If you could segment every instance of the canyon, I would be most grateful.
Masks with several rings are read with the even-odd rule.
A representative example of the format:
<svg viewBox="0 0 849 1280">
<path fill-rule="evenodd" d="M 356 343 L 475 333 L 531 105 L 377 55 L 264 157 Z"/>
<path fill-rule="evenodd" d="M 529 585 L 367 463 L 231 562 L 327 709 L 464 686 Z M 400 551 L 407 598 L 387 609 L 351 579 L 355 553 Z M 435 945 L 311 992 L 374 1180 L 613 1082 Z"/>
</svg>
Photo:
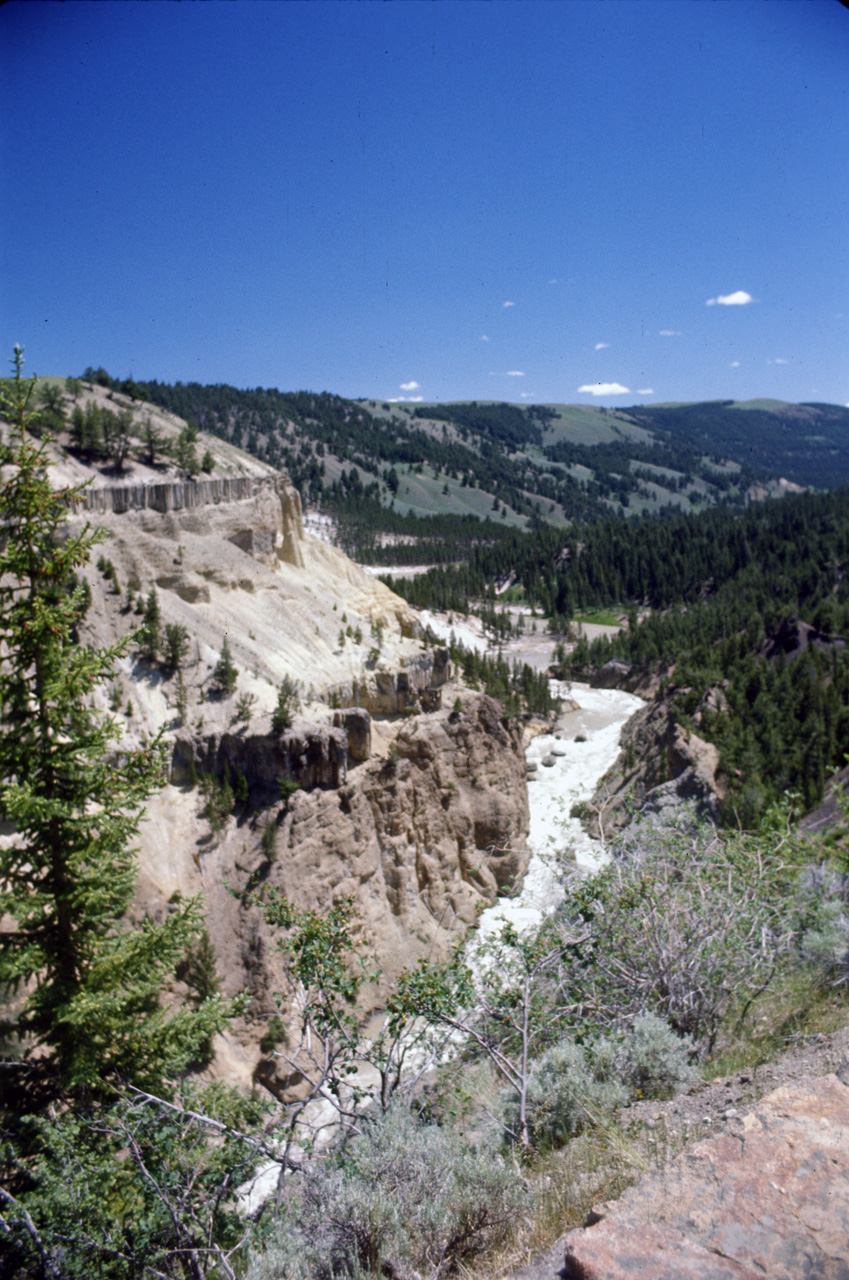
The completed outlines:
<svg viewBox="0 0 849 1280">
<path fill-rule="evenodd" d="M 527 868 L 528 795 L 522 729 L 505 719 L 499 703 L 455 683 L 447 649 L 424 641 L 420 622 L 406 603 L 332 547 L 305 532 L 298 496 L 286 478 L 254 462 L 244 474 L 229 447 L 211 439 L 222 475 L 213 479 L 102 476 L 75 501 L 69 524 L 96 523 L 105 533 L 101 559 L 83 570 L 92 595 L 85 626 L 90 643 L 109 645 L 139 624 L 141 606 L 155 590 L 163 626 L 183 626 L 189 642 L 179 675 L 142 656 L 134 642 L 119 661 L 114 683 L 97 694 L 102 709 L 117 721 L 128 746 L 163 734 L 170 764 L 168 784 L 151 798 L 140 833 L 136 913 L 160 919 L 176 899 L 200 893 L 223 994 L 249 993 L 249 1007 L 215 1043 L 214 1074 L 246 1088 L 259 1078 L 275 1092 L 274 1064 L 260 1046 L 279 1010 L 274 998 L 285 986 L 276 937 L 244 890 L 262 884 L 285 893 L 296 907 L 324 909 L 350 895 L 356 901 L 360 929 L 384 976 L 363 1007 L 377 1007 L 399 971 L 424 956 L 441 957 L 462 937 L 487 905 L 514 887 Z M 291 726 L 274 733 L 271 718 L 283 680 L 298 692 Z M 232 696 L 216 691 L 213 673 L 226 642 L 239 676 Z M 210 790 L 239 782 L 241 799 L 218 818 L 211 815 Z M 59 479 L 78 480 L 80 464 L 65 458 Z"/>
</svg>

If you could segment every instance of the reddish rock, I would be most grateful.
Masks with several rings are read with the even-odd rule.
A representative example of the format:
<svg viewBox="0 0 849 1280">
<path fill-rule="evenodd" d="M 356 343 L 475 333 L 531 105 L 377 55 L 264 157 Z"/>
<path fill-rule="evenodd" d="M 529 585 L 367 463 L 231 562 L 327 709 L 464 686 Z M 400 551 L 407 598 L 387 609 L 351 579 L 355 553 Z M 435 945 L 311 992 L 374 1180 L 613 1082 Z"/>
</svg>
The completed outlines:
<svg viewBox="0 0 849 1280">
<path fill-rule="evenodd" d="M 694 1144 L 664 1169 L 645 1177 L 614 1204 L 601 1208 L 601 1221 L 566 1236 L 566 1265 L 562 1276 L 576 1280 L 734 1280 L 801 1280 L 845 1280 L 849 1275 L 849 1090 L 835 1075 L 783 1086 L 766 1097 L 746 1116 L 732 1121 L 720 1136 Z"/>
</svg>

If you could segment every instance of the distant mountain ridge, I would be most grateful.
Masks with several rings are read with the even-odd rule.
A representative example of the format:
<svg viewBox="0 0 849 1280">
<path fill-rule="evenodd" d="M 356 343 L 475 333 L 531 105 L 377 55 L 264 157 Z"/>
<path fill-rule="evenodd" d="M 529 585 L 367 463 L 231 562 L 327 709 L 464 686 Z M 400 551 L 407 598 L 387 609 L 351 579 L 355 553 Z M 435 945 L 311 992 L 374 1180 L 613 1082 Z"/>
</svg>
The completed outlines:
<svg viewBox="0 0 849 1280">
<path fill-rule="evenodd" d="M 371 399 L 349 400 L 327 393 L 295 392 L 112 379 L 104 370 L 87 369 L 85 378 L 135 399 L 151 402 L 289 473 L 305 504 L 333 517 L 343 549 L 363 562 L 405 564 L 463 559 L 480 541 L 495 543 L 512 530 L 589 521 L 605 516 L 651 514 L 672 508 L 695 510 L 718 504 L 742 508 L 751 501 L 799 487 L 830 488 L 849 481 L 849 409 L 830 405 L 723 401 L 610 409 L 577 405 L 518 405 L 504 402 L 404 403 Z"/>
</svg>

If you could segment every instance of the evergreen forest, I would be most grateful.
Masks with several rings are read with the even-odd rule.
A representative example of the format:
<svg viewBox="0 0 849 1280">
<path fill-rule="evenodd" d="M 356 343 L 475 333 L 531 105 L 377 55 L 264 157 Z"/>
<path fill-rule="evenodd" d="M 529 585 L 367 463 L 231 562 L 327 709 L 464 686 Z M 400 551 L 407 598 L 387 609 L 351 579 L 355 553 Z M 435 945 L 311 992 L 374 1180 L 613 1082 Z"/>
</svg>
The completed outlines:
<svg viewBox="0 0 849 1280">
<path fill-rule="evenodd" d="M 449 563 L 466 558 L 477 546 L 498 544 L 513 531 L 675 510 L 700 511 L 715 504 L 741 510 L 754 493 L 778 492 L 779 476 L 798 486 L 829 488 L 849 479 L 848 409 L 828 405 L 738 404 L 730 402 L 617 410 L 482 402 L 429 405 L 345 399 L 334 394 L 112 378 L 105 370 L 88 367 L 82 377 L 133 401 L 148 401 L 186 420 L 190 430 L 201 429 L 229 440 L 268 463 L 287 470 L 307 506 L 333 518 L 340 547 L 361 562 L 392 565 Z"/>
<path fill-rule="evenodd" d="M 579 642 L 563 665 L 566 675 L 589 680 L 613 657 L 628 665 L 626 679 L 660 674 L 683 724 L 697 723 L 699 734 L 717 744 L 730 794 L 726 818 L 749 827 L 783 793 L 796 790 L 807 808 L 821 800 L 827 779 L 849 752 L 849 489 L 754 504 L 741 514 L 716 508 L 693 515 L 592 522 L 567 537 L 552 529 L 514 536 L 495 547 L 479 548 L 465 565 L 394 582 L 392 586 L 416 605 L 461 610 L 480 598 L 495 604 L 498 588 L 509 582 L 551 618 L 554 631 L 564 634 L 580 612 L 604 606 L 616 608 L 628 623 L 616 638 Z"/>
</svg>

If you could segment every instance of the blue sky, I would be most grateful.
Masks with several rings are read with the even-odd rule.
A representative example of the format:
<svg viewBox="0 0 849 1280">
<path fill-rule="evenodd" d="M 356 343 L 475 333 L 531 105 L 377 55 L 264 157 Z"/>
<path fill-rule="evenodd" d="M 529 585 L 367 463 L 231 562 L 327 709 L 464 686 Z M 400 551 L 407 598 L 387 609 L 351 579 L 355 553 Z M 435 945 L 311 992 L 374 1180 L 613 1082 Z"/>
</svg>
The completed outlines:
<svg viewBox="0 0 849 1280">
<path fill-rule="evenodd" d="M 849 402 L 849 12 L 834 0 L 495 0 L 157 3 L 11 0 L 0 8 L 0 106 L 3 183 L 0 192 L 0 334 L 7 350 L 24 343 L 30 370 L 66 374 L 102 364 L 113 376 L 332 391 L 347 396 L 626 404 L 725 397 Z"/>
</svg>

